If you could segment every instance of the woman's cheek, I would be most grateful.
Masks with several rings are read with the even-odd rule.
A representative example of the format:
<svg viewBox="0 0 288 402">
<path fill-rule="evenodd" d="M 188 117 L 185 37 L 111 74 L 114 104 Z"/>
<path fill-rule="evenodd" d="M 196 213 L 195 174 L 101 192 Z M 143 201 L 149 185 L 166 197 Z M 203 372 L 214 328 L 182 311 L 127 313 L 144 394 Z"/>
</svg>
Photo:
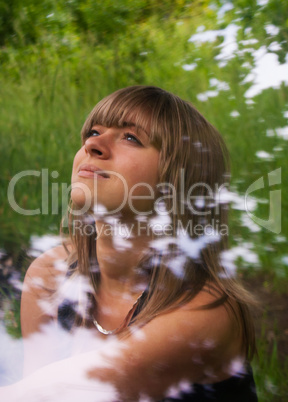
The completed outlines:
<svg viewBox="0 0 288 402">
<path fill-rule="evenodd" d="M 84 213 L 91 209 L 92 201 L 93 197 L 91 189 L 86 183 L 79 180 L 78 175 L 78 171 L 79 167 L 82 162 L 85 155 L 84 147 L 82 147 L 76 154 L 74 158 L 72 170 L 71 185 L 71 198 L 75 206 L 76 206 L 80 209 L 82 213 Z"/>
<path fill-rule="evenodd" d="M 76 173 L 80 165 L 81 161 L 85 155 L 84 146 L 82 146 L 75 155 L 73 162 L 72 169 L 72 175 Z"/>
</svg>

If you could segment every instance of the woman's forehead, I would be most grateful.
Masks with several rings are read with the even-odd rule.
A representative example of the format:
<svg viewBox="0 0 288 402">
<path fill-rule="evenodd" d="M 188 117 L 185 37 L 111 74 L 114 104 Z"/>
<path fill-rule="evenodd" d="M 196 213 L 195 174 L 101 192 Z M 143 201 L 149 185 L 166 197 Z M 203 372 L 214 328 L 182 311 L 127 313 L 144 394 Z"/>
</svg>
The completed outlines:
<svg viewBox="0 0 288 402">
<path fill-rule="evenodd" d="M 123 128 L 130 128 L 137 132 L 143 132 L 147 135 L 149 136 L 149 132 L 147 132 L 146 128 L 145 128 L 133 120 L 134 121 L 123 121 L 121 125 L 118 127 Z"/>
<path fill-rule="evenodd" d="M 115 114 L 112 113 L 112 110 L 107 110 L 106 113 L 103 110 L 98 113 L 96 112 L 93 117 L 90 124 L 90 128 L 94 125 L 99 124 L 107 127 L 130 128 L 136 131 L 143 132 L 150 137 L 151 118 L 148 114 L 142 111 L 138 109 L 139 110 L 127 110 L 119 111 L 115 110 Z"/>
</svg>

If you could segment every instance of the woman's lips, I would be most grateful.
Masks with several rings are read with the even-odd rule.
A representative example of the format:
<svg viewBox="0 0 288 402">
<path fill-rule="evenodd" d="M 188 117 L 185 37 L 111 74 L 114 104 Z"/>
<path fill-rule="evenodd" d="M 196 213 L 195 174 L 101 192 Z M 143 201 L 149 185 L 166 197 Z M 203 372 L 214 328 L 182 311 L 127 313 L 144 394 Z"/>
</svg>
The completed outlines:
<svg viewBox="0 0 288 402">
<path fill-rule="evenodd" d="M 83 177 L 90 178 L 94 178 L 96 177 L 100 179 L 108 179 L 109 177 L 109 176 L 106 172 L 95 166 L 85 164 L 87 165 L 81 165 L 78 172 L 78 176 Z"/>
</svg>

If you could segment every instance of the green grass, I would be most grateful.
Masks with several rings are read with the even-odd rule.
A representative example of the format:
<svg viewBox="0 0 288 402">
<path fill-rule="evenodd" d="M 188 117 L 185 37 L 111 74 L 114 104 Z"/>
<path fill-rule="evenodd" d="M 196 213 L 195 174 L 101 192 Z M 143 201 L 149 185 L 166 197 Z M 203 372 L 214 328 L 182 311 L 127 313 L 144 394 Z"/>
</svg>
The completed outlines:
<svg viewBox="0 0 288 402">
<path fill-rule="evenodd" d="M 287 381 L 288 363 L 288 357 L 283 355 L 280 360 L 277 345 L 277 341 L 273 340 L 272 346 L 268 343 L 265 328 L 265 323 L 262 327 L 261 336 L 257 342 L 258 354 L 258 358 L 254 360 L 253 364 L 252 364 L 259 402 L 282 402 L 287 399 L 288 391 Z"/>
</svg>

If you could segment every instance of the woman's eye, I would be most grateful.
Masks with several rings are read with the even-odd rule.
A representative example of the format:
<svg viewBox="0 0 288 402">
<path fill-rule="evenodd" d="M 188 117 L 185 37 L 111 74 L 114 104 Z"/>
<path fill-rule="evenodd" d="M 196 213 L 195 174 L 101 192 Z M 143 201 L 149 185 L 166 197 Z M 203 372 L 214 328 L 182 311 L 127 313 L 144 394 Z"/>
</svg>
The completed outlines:
<svg viewBox="0 0 288 402">
<path fill-rule="evenodd" d="M 129 133 L 125 133 L 124 135 L 126 140 L 130 142 L 137 143 L 135 144 L 142 145 L 142 143 L 133 135 Z"/>
<path fill-rule="evenodd" d="M 99 136 L 100 134 L 97 130 L 93 129 L 91 129 L 87 134 L 87 138 L 91 137 L 92 136 Z"/>
</svg>

